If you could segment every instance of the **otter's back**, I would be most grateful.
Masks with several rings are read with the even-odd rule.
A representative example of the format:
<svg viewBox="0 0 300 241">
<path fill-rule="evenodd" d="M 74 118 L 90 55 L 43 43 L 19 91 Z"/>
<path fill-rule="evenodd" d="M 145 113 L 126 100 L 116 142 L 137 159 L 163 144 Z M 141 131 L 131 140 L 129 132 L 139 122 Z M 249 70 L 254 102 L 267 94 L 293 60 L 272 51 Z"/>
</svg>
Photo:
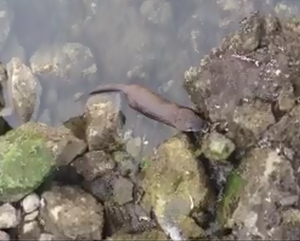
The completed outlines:
<svg viewBox="0 0 300 241">
<path fill-rule="evenodd" d="M 144 87 L 137 85 L 127 85 L 124 90 L 124 92 L 127 96 L 128 100 L 128 104 L 134 109 L 140 112 L 148 117 L 153 119 L 158 120 L 167 124 L 171 124 L 169 119 L 177 108 L 176 104 L 174 104 L 167 100 L 159 96 L 153 92 L 149 90 Z"/>
</svg>

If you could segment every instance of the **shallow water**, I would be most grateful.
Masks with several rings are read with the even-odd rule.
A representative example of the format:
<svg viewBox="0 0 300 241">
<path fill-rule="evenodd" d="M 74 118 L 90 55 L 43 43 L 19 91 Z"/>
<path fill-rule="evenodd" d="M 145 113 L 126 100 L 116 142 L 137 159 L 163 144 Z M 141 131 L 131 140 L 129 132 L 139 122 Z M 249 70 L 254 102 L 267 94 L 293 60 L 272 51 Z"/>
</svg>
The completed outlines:
<svg viewBox="0 0 300 241">
<path fill-rule="evenodd" d="M 253 11 L 258 9 L 263 12 L 274 12 L 283 17 L 299 13 L 300 1 L 291 0 L 287 1 L 268 0 L 264 1 L 236 0 L 220 0 L 216 1 L 200 0 L 191 0 L 187 1 L 177 0 L 168 1 L 164 0 L 54 0 L 50 1 L 28 0 L 0 0 L 0 13 L 9 13 L 11 17 L 7 24 L 0 22 L 0 30 L 8 30 L 7 38 L 0 38 L 0 60 L 7 64 L 13 56 L 20 57 L 29 67 L 31 57 L 44 45 L 56 46 L 71 42 L 79 43 L 89 48 L 92 54 L 97 71 L 93 78 L 88 80 L 73 73 L 67 76 L 63 75 L 52 79 L 48 76 L 39 76 L 43 84 L 43 91 L 41 99 L 41 114 L 39 120 L 51 125 L 59 125 L 71 117 L 78 115 L 82 112 L 84 103 L 74 103 L 72 97 L 76 92 L 85 92 L 92 89 L 98 84 L 109 83 L 137 83 L 142 84 L 165 97 L 182 105 L 193 106 L 182 86 L 184 71 L 188 69 L 191 65 L 195 66 L 199 64 L 201 58 L 214 47 L 218 46 L 226 35 L 236 29 L 240 20 Z M 139 115 L 128 107 L 123 98 L 122 109 L 127 119 L 125 128 L 132 130 L 133 136 L 141 136 L 147 144 L 142 152 L 147 153 L 165 139 L 173 134 L 175 130 Z"/>
</svg>

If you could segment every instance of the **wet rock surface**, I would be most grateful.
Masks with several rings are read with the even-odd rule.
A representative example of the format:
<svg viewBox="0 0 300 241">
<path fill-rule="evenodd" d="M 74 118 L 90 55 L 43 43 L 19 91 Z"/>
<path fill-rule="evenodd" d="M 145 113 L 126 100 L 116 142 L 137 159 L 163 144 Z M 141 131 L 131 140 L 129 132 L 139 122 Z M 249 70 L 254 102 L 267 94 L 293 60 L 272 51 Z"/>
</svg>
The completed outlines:
<svg viewBox="0 0 300 241">
<path fill-rule="evenodd" d="M 89 150 L 100 150 L 107 149 L 111 151 L 118 149 L 118 146 L 113 145 L 118 143 L 117 140 L 120 139 L 120 131 L 123 125 L 123 121 L 122 116 L 120 110 L 120 96 L 116 95 L 103 95 L 101 96 L 94 96 L 88 99 L 86 106 L 86 136 Z"/>
<path fill-rule="evenodd" d="M 20 212 L 10 204 L 8 203 L 7 203 L 0 206 L 0 229 L 8 229 L 17 227 L 21 221 Z"/>
<path fill-rule="evenodd" d="M 16 114 L 16 118 L 20 121 L 17 122 L 19 125 L 27 122 L 32 119 L 35 121 L 37 120 L 38 112 L 40 104 L 40 98 L 42 90 L 40 83 L 37 77 L 32 73 L 31 69 L 27 66 L 18 58 L 14 57 L 7 65 L 7 70 L 9 79 L 7 84 L 8 88 L 8 101 L 12 110 L 12 112 Z"/>
<path fill-rule="evenodd" d="M 28 214 L 29 213 L 31 213 L 38 209 L 40 205 L 40 199 L 38 195 L 34 193 L 27 195 L 21 202 L 21 205 L 23 209 L 24 212 Z"/>
<path fill-rule="evenodd" d="M 112 157 L 103 151 L 92 151 L 87 153 L 81 157 L 76 158 L 72 163 L 73 167 L 74 166 L 78 173 L 84 176 L 85 180 L 90 181 L 91 181 L 97 177 L 98 177 L 102 176 L 110 171 L 112 171 L 116 166 L 116 164 Z"/>
<path fill-rule="evenodd" d="M 0 239 L 4 241 L 9 241 L 10 239 L 10 238 L 9 234 L 3 231 L 0 231 Z"/>
<path fill-rule="evenodd" d="M 185 87 L 191 96 L 192 100 L 209 119 L 214 122 L 225 120 L 228 124 L 228 136 L 236 138 L 239 146 L 244 146 L 255 143 L 263 132 L 271 125 L 275 123 L 276 118 L 278 118 L 278 110 L 283 111 L 289 111 L 293 104 L 283 107 L 283 99 L 293 102 L 297 97 L 297 84 L 298 68 L 291 68 L 290 66 L 297 61 L 299 54 L 297 50 L 296 34 L 290 26 L 286 26 L 280 23 L 278 19 L 271 17 L 263 17 L 255 13 L 248 18 L 241 22 L 240 30 L 224 39 L 221 46 L 215 49 L 206 57 L 201 60 L 201 66 L 196 68 L 192 68 L 185 73 Z"/>
<path fill-rule="evenodd" d="M 291 224 L 290 220 L 297 216 L 299 191 L 299 183 L 298 139 L 299 108 L 297 100 L 299 96 L 299 73 L 298 60 L 300 56 L 298 39 L 299 34 L 297 21 L 286 22 L 270 16 L 264 16 L 257 12 L 241 21 L 239 30 L 225 38 L 220 47 L 213 49 L 209 55 L 201 60 L 200 67 L 191 67 L 185 74 L 185 81 L 184 86 L 191 96 L 192 100 L 211 122 L 216 123 L 217 129 L 230 139 L 236 147 L 228 149 L 235 150 L 228 160 L 234 164 L 226 179 L 226 183 L 216 207 L 215 223 L 220 226 L 211 225 L 209 230 L 231 229 L 231 239 L 282 239 L 288 235 L 292 237 L 298 233 L 299 226 L 295 223 Z M 215 165 L 216 157 L 212 155 L 212 149 L 211 145 L 206 144 L 205 156 Z"/>
<path fill-rule="evenodd" d="M 47 140 L 29 124 L 26 124 L 17 129 L 12 130 L 5 135 L 0 137 L 1 169 L 1 179 L 0 183 L 1 189 L 1 201 L 15 202 L 19 200 L 39 186 L 50 173 L 55 164 L 55 159 L 51 152 L 47 146 Z"/>
<path fill-rule="evenodd" d="M 226 220 L 226 224 L 233 228 L 234 235 L 240 239 L 256 238 L 263 239 L 276 239 L 281 237 L 281 234 L 285 228 L 281 222 L 284 210 L 292 207 L 298 203 L 299 191 L 299 187 L 290 162 L 284 157 L 278 154 L 277 150 L 267 148 L 263 149 L 259 148 L 252 148 L 243 159 L 241 164 L 237 170 L 232 171 L 228 180 L 225 190 L 222 204 L 220 205 L 219 216 L 220 222 Z"/>
<path fill-rule="evenodd" d="M 1 22 L 0 29 L 2 33 L 0 40 L 0 50 L 2 49 L 10 32 L 14 16 L 13 12 L 9 9 L 8 5 L 5 0 L 1 0 L 0 3 L 0 11 L 2 12 L 1 17 L 0 16 Z"/>
<path fill-rule="evenodd" d="M 63 187 L 53 186 L 52 189 L 46 192 L 42 196 L 46 205 L 42 208 L 41 217 L 43 219 L 44 225 L 48 232 L 52 233 L 56 239 L 90 239 L 101 240 L 102 236 L 103 218 L 103 206 L 94 199 L 90 194 L 86 193 L 78 187 L 67 186 Z"/>
<path fill-rule="evenodd" d="M 94 77 L 97 70 L 97 68 L 94 62 L 94 58 L 89 48 L 81 44 L 74 42 L 70 43 L 61 44 L 59 43 L 55 43 L 52 45 L 42 45 L 30 59 L 31 66 L 33 73 L 43 76 L 43 78 L 46 78 L 54 80 L 56 79 L 62 81 L 57 83 L 62 88 L 67 87 L 67 84 L 75 83 L 71 80 L 74 78 L 80 78 L 85 79 L 87 86 L 92 77 Z"/>
<path fill-rule="evenodd" d="M 110 202 L 106 202 L 104 206 L 107 220 L 107 228 L 106 233 L 109 237 L 115 233 L 132 234 L 137 234 L 152 230 L 153 228 L 157 227 L 156 221 L 150 217 L 149 213 L 144 210 L 140 205 L 132 203 L 128 203 L 124 205 L 116 205 Z"/>
</svg>

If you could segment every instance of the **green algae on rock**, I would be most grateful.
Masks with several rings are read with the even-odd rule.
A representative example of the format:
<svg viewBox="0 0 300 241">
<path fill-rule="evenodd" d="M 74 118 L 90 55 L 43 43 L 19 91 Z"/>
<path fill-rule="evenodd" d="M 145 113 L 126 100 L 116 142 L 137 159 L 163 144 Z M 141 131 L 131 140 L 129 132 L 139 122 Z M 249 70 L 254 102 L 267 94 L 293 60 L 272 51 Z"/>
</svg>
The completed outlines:
<svg viewBox="0 0 300 241">
<path fill-rule="evenodd" d="M 299 199 L 299 189 L 291 163 L 282 155 L 280 155 L 276 149 L 268 148 L 262 148 L 254 147 L 248 151 L 237 170 L 233 172 L 226 186 L 224 195 L 217 212 L 217 221 L 224 227 L 232 228 L 238 239 L 242 239 L 252 237 L 259 237 L 262 239 L 279 239 L 285 228 L 282 223 L 283 217 L 282 209 L 290 208 L 297 203 Z"/>
<path fill-rule="evenodd" d="M 32 191 L 39 186 L 50 172 L 55 163 L 54 157 L 46 146 L 46 139 L 39 133 L 30 128 L 19 128 L 10 131 L 5 135 L 0 137 L 0 200 L 4 202 L 13 202 L 17 201 Z"/>
<path fill-rule="evenodd" d="M 145 195 L 141 201 L 147 210 L 152 207 L 161 226 L 167 226 L 171 229 L 181 229 L 184 237 L 198 237 L 202 231 L 200 227 L 196 225 L 194 221 L 189 223 L 188 227 L 186 227 L 187 220 L 192 209 L 203 207 L 206 203 L 209 197 L 210 191 L 206 184 L 206 176 L 202 167 L 198 165 L 198 161 L 195 157 L 190 145 L 187 137 L 183 135 L 178 135 L 171 138 L 159 146 L 155 154 L 151 159 L 151 163 L 144 171 L 144 177 L 142 181 L 142 186 L 145 191 Z M 169 232 L 167 229 L 165 232 Z"/>
<path fill-rule="evenodd" d="M 237 170 L 234 169 L 229 175 L 227 181 L 223 196 L 218 209 L 218 220 L 219 224 L 223 225 L 230 216 L 232 213 L 235 206 L 238 202 L 239 196 L 241 191 L 246 183 L 246 182 L 242 177 Z"/>
</svg>

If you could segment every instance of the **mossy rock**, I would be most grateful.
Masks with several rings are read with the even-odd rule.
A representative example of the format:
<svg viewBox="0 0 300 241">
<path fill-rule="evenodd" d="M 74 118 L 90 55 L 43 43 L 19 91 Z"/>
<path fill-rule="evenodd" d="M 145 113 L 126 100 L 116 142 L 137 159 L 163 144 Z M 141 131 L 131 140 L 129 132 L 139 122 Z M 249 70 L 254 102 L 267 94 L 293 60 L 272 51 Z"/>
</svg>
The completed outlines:
<svg viewBox="0 0 300 241">
<path fill-rule="evenodd" d="M 234 169 L 230 174 L 228 177 L 223 196 L 218 206 L 217 220 L 219 225 L 224 226 L 233 213 L 235 208 L 238 203 L 239 198 L 243 189 L 246 184 L 246 179 L 245 181 L 239 172 L 239 171 Z"/>
<path fill-rule="evenodd" d="M 49 149 L 46 146 L 46 141 L 42 135 L 32 129 L 28 126 L 30 128 L 19 128 L 10 131 L 5 135 L 0 137 L 0 201 L 7 202 L 15 202 L 19 200 L 27 194 L 31 192 L 39 186 L 50 172 L 55 163 L 55 160 Z"/>
</svg>

